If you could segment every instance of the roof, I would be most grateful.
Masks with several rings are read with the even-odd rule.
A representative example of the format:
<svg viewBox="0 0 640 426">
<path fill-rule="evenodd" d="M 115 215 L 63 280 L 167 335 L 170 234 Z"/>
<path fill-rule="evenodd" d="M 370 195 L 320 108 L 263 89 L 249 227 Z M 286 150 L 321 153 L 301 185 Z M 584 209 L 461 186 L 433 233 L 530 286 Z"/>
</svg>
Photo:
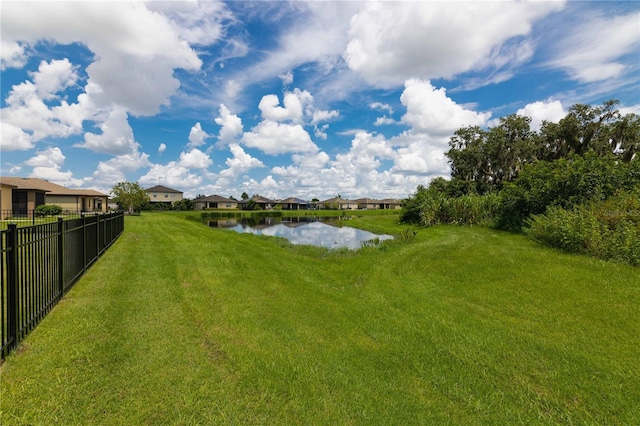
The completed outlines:
<svg viewBox="0 0 640 426">
<path fill-rule="evenodd" d="M 294 197 L 290 197 L 283 200 L 279 201 L 280 203 L 297 204 L 308 204 L 308 202 L 304 200 Z"/>
<path fill-rule="evenodd" d="M 333 198 L 318 202 L 321 204 L 335 203 L 342 204 L 347 204 L 356 203 L 356 201 L 346 199 L 342 198 L 335 197 Z"/>
<path fill-rule="evenodd" d="M 182 194 L 183 192 L 160 185 L 155 186 L 144 190 L 147 192 L 161 192 L 174 193 L 178 193 Z"/>
<path fill-rule="evenodd" d="M 196 202 L 215 202 L 222 203 L 220 202 L 233 203 L 237 203 L 238 201 L 227 198 L 217 195 L 210 195 L 212 196 L 202 197 L 195 200 L 193 201 Z"/>
<path fill-rule="evenodd" d="M 243 204 L 247 203 L 250 201 L 254 201 L 255 203 L 262 204 L 273 204 L 277 203 L 275 201 L 259 195 L 254 195 L 251 199 L 238 201 L 238 203 Z"/>
<path fill-rule="evenodd" d="M 108 197 L 108 195 L 92 189 L 71 189 L 48 181 L 43 179 L 33 178 L 11 177 L 0 177 L 1 184 L 10 185 L 19 190 L 31 190 L 47 192 L 50 195 L 72 195 L 83 196 L 104 197 Z"/>
<path fill-rule="evenodd" d="M 354 200 L 354 201 L 360 204 L 364 203 L 369 204 L 381 203 L 380 202 L 380 201 L 376 199 L 366 198 L 361 198 Z"/>
</svg>

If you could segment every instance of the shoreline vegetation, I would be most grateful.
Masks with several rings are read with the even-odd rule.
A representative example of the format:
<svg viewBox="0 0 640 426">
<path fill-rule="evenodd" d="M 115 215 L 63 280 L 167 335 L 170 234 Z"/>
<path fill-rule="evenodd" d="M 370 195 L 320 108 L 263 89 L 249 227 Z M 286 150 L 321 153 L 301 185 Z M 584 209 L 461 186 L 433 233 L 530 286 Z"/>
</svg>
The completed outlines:
<svg viewBox="0 0 640 426">
<path fill-rule="evenodd" d="M 399 223 L 399 215 L 370 213 L 349 219 L 347 225 L 406 238 L 354 251 L 292 245 L 282 239 L 228 232 L 185 219 L 194 212 L 147 212 L 126 218 L 125 232 L 0 368 L 2 395 L 0 423 L 5 424 L 584 424 L 640 424 L 640 368 L 636 351 L 640 344 L 637 307 L 640 303 L 640 269 L 583 255 L 569 254 L 531 242 L 526 236 L 483 227 L 443 225 L 424 227 Z"/>
</svg>

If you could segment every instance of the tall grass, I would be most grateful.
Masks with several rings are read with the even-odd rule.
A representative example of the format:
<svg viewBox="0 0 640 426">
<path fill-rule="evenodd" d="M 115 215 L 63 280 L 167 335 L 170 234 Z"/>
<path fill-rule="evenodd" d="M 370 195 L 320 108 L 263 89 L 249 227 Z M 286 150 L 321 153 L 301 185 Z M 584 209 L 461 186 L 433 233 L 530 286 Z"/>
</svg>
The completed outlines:
<svg viewBox="0 0 640 426">
<path fill-rule="evenodd" d="M 420 221 L 422 225 L 427 226 L 442 224 L 475 225 L 487 225 L 491 224 L 498 206 L 499 198 L 496 194 L 490 194 L 482 195 L 473 194 L 456 197 L 446 197 L 437 194 L 426 197 L 420 207 Z"/>
</svg>

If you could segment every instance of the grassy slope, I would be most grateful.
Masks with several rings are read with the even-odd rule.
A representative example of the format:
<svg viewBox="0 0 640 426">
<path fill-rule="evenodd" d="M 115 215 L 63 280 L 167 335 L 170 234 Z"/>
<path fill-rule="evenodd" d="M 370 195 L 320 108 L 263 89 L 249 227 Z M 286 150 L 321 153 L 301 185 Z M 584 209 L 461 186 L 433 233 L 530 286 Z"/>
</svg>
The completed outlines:
<svg viewBox="0 0 640 426">
<path fill-rule="evenodd" d="M 522 237 L 479 228 L 441 227 L 420 230 L 415 241 L 356 253 L 292 246 L 276 239 L 211 229 L 173 214 L 146 214 L 126 219 L 126 232 L 1 368 L 1 424 L 195 424 L 218 423 L 257 424 L 451 424 L 576 423 L 599 424 L 640 424 L 640 371 L 638 355 L 640 332 L 637 310 L 640 300 L 640 269 L 561 253 L 534 245 Z M 391 215 L 354 220 L 350 224 L 389 233 L 402 231 Z"/>
</svg>

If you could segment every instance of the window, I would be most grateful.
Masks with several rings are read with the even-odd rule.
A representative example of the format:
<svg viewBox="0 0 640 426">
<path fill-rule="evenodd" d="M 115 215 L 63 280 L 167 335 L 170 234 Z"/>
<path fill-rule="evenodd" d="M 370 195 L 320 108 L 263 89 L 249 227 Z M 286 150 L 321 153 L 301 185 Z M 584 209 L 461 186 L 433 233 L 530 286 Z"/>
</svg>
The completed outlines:
<svg viewBox="0 0 640 426">
<path fill-rule="evenodd" d="M 157 198 L 157 193 L 154 192 L 153 194 L 153 198 Z"/>
<path fill-rule="evenodd" d="M 175 193 L 171 193 L 171 197 L 174 198 L 175 198 Z"/>
<path fill-rule="evenodd" d="M 164 193 L 164 197 L 167 198 L 168 198 L 168 193 Z"/>
</svg>

